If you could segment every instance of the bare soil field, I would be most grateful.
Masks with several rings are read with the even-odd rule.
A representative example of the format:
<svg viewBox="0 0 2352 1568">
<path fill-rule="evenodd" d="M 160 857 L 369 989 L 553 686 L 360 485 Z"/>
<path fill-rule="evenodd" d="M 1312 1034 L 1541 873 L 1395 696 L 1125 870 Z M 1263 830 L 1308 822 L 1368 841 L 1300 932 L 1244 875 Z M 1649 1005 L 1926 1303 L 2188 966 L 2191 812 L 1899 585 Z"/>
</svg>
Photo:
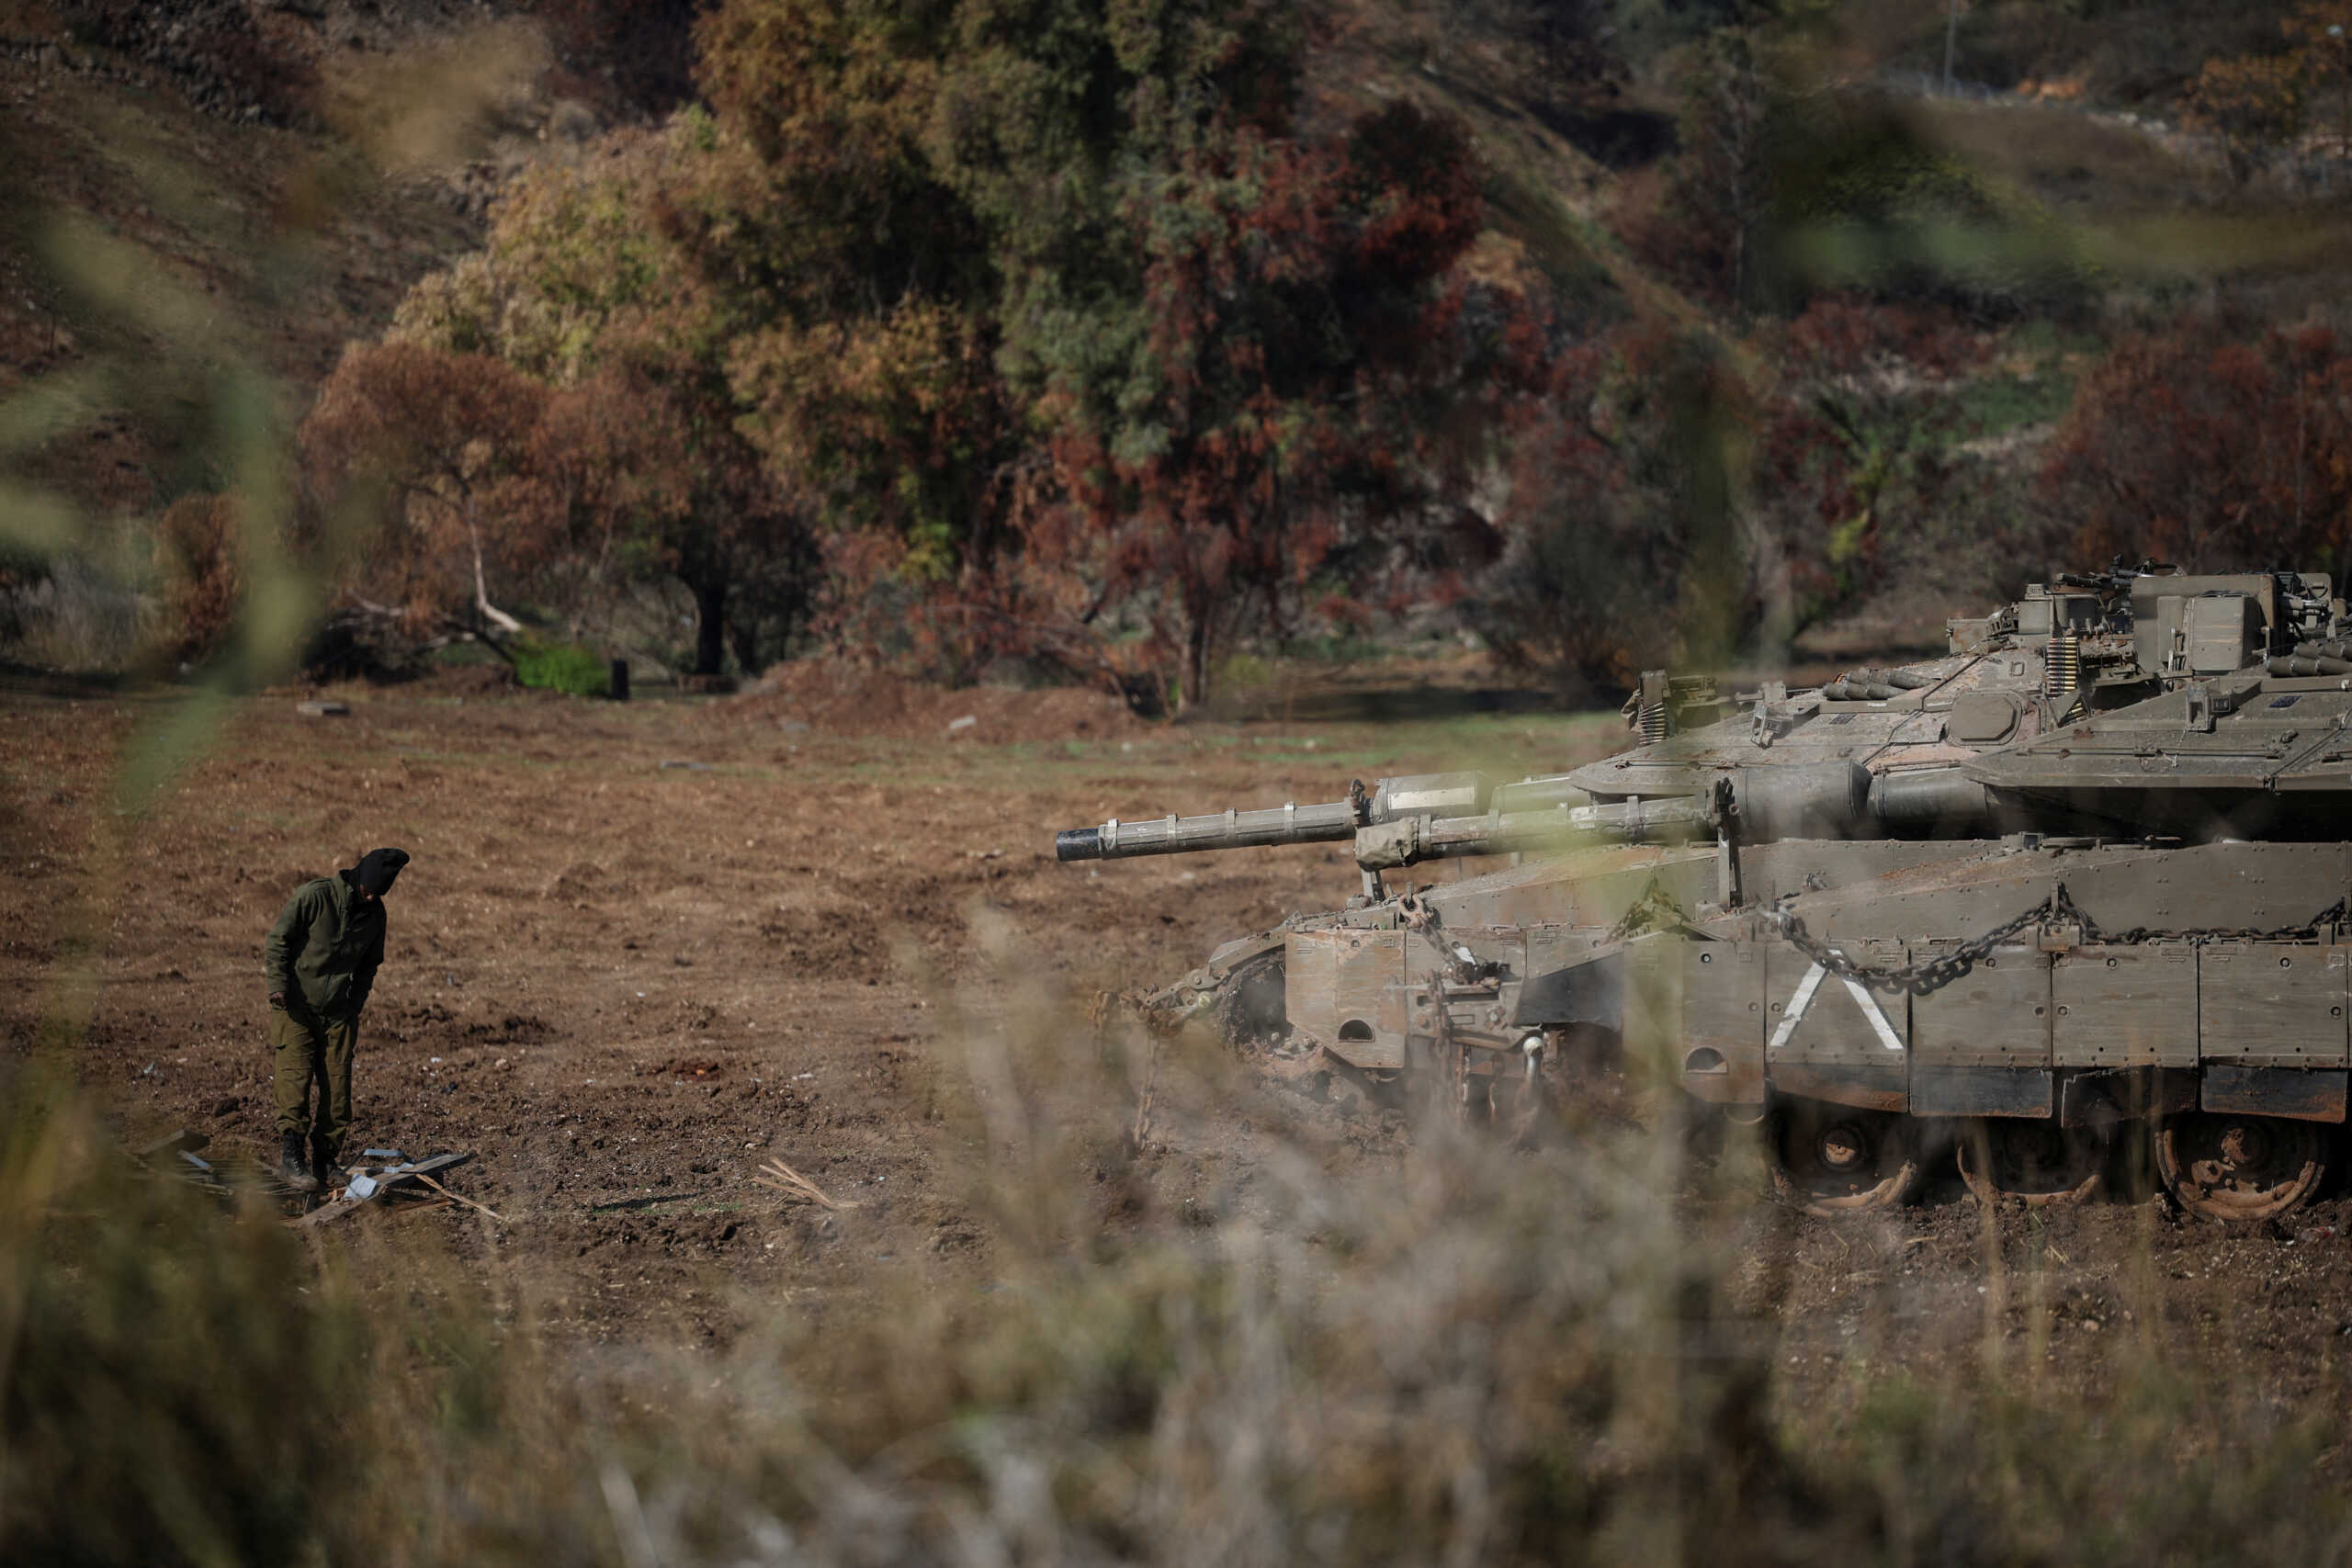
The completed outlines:
<svg viewBox="0 0 2352 1568">
<path fill-rule="evenodd" d="M 992 1288 L 995 1221 L 978 1189 L 990 1134 L 953 1108 L 990 1092 L 971 1043 L 1031 1014 L 1074 1019 L 1094 994 L 1171 979 L 1224 940 L 1345 898 L 1353 867 L 1321 847 L 1065 867 L 1052 859 L 1052 831 L 1120 817 L 1339 796 L 1350 779 L 1468 764 L 1518 777 L 1613 747 L 1617 718 L 1490 703 L 1464 716 L 1344 716 L 1148 726 L 1084 694 L 793 693 L 616 705 L 528 694 L 348 689 L 349 717 L 300 717 L 293 691 L 215 705 L 182 694 L 127 695 L 17 680 L 0 694 L 0 1042 L 12 1058 L 65 1051 L 130 1143 L 183 1126 L 257 1153 L 271 1135 L 260 942 L 290 888 L 386 842 L 415 856 L 390 900 L 390 954 L 360 1034 L 355 1139 L 368 1145 L 476 1154 L 455 1185 L 505 1217 L 498 1225 L 457 1209 L 348 1223 L 443 1227 L 460 1255 L 529 1282 L 533 1309 L 559 1337 L 586 1344 L 724 1347 L 779 1303 L 819 1315 L 898 1291 L 948 1295 Z M 1905 1213 L 1837 1227 L 1773 1206 L 1740 1150 L 1680 1207 L 1695 1245 L 1724 1258 L 1745 1345 L 1769 1348 L 1779 1419 L 1831 1430 L 1850 1417 L 1857 1367 L 1954 1386 L 2005 1367 L 2041 1396 L 2097 1407 L 2121 1388 L 2197 1372 L 2227 1400 L 2182 1414 L 2184 1453 L 2220 1431 L 2323 1418 L 2315 1464 L 2344 1469 L 2341 1348 L 2352 1332 L 2351 1205 L 2339 1197 L 2255 1233 L 2184 1223 L 2153 1200 L 1987 1215 L 1950 1179 Z M 1063 1174 L 1108 1232 L 1142 1202 L 1215 1227 L 1292 1187 L 1261 1179 L 1276 1166 L 1374 1191 L 1417 1156 L 1397 1119 L 1286 1089 L 1238 1065 L 1167 1104 L 1131 1168 L 1079 1163 Z M 842 1205 L 792 1204 L 754 1179 L 766 1159 L 784 1159 Z M 1082 1027 L 1062 1040 L 1072 1074 L 1093 1070 Z"/>
</svg>

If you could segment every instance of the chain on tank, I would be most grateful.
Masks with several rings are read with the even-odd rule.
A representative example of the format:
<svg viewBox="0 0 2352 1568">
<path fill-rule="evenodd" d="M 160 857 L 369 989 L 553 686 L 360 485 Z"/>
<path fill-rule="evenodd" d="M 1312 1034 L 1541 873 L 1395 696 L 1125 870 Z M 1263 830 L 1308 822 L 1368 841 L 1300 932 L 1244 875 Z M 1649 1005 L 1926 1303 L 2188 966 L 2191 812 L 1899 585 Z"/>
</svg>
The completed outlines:
<svg viewBox="0 0 2352 1568">
<path fill-rule="evenodd" d="M 2343 920 L 2348 902 L 2342 898 L 2300 925 L 2266 930 L 2179 929 L 2140 927 L 2107 934 L 2074 902 L 2062 883 L 2053 890 L 2051 899 L 1928 959 L 1887 968 L 1860 964 L 1806 932 L 1801 918 L 1783 905 L 1765 912 L 1781 937 L 1831 975 L 1924 995 L 1962 976 L 2009 938 L 2030 926 L 2052 920 L 2065 920 L 2080 925 L 2086 942 L 2115 946 L 2165 940 L 2200 944 L 2227 941 L 2276 941 L 2318 938 L 2320 927 Z"/>
</svg>

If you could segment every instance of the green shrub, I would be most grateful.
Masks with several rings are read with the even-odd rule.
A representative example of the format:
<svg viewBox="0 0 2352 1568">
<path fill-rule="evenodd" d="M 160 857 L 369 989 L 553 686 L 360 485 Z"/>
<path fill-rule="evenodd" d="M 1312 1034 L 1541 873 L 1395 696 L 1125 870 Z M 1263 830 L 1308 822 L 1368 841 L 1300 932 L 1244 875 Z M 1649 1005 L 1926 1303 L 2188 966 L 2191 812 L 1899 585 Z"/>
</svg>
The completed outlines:
<svg viewBox="0 0 2352 1568">
<path fill-rule="evenodd" d="M 576 644 L 518 640 L 513 649 L 516 679 L 525 686 L 560 691 L 574 695 L 601 696 L 609 694 L 609 668 L 605 660 L 591 649 Z"/>
<path fill-rule="evenodd" d="M 1274 673 L 1272 664 L 1265 658 L 1251 653 L 1235 653 L 1224 661 L 1218 676 L 1219 687 L 1229 694 L 1259 690 L 1271 683 Z"/>
</svg>

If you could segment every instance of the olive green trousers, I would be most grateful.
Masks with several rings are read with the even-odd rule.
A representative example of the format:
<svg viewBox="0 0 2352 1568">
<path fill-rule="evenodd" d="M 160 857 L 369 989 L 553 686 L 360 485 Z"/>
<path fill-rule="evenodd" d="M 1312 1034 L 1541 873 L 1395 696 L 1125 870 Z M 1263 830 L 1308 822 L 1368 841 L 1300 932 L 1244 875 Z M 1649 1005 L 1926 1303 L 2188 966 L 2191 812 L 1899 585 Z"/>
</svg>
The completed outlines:
<svg viewBox="0 0 2352 1568">
<path fill-rule="evenodd" d="M 274 1055 L 274 1089 L 279 1133 L 308 1136 L 313 1149 L 330 1162 L 337 1157 L 352 1118 L 351 1076 L 356 1029 L 356 1018 L 326 1019 L 311 1012 L 271 1008 L 268 1018 L 269 1042 Z M 313 1082 L 319 1094 L 315 1116 L 311 1106 Z"/>
</svg>

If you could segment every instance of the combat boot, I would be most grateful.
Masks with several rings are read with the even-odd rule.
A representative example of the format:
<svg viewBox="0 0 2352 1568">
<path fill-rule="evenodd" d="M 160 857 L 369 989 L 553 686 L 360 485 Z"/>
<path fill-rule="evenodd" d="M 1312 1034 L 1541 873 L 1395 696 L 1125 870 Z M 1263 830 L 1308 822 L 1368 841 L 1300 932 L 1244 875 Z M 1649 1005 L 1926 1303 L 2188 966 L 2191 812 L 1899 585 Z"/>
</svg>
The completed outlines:
<svg viewBox="0 0 2352 1568">
<path fill-rule="evenodd" d="M 318 1178 L 307 1168 L 304 1156 L 303 1140 L 300 1134 L 293 1133 L 281 1134 L 280 1147 L 277 1174 L 282 1183 L 296 1192 L 307 1194 L 318 1190 L 320 1184 Z"/>
<path fill-rule="evenodd" d="M 313 1139 L 311 1145 L 311 1172 L 317 1183 L 320 1190 L 329 1190 L 338 1184 L 336 1179 L 340 1175 L 336 1163 L 336 1153 L 327 1145 Z"/>
</svg>

